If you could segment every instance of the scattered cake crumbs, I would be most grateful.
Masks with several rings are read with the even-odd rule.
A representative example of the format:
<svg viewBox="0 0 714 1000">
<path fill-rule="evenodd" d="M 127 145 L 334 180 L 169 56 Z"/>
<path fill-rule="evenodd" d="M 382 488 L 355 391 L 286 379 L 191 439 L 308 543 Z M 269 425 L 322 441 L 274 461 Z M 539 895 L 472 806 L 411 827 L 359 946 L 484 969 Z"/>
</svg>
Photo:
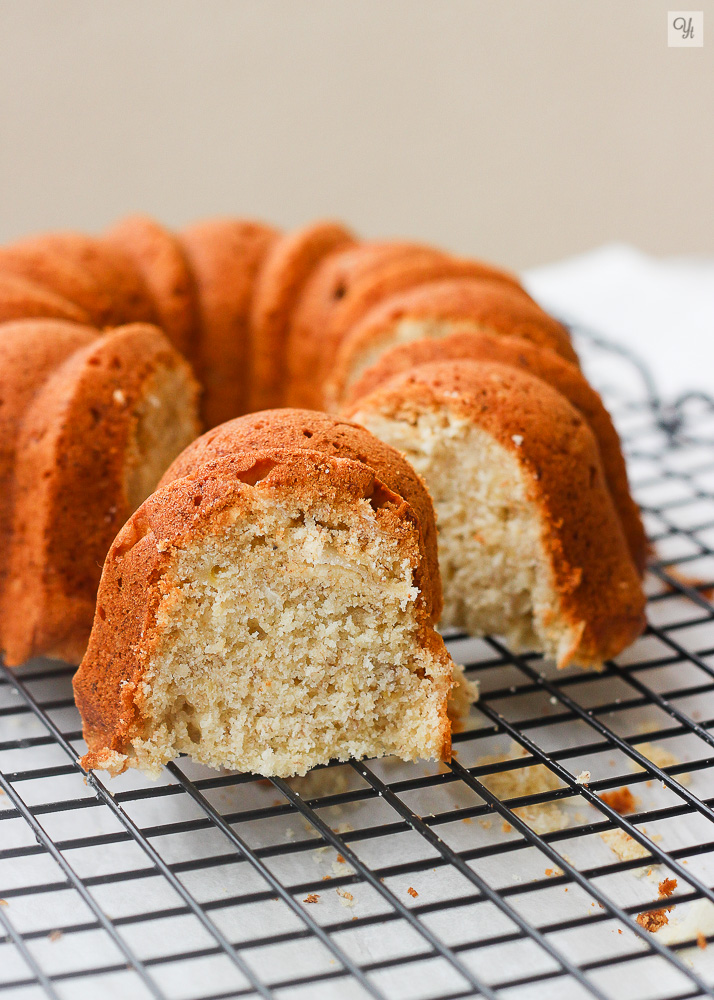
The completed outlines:
<svg viewBox="0 0 714 1000">
<path fill-rule="evenodd" d="M 676 879 L 670 878 L 665 878 L 658 884 L 658 893 L 661 898 L 668 897 L 672 895 L 678 884 Z"/>
<path fill-rule="evenodd" d="M 61 930 L 55 929 L 51 931 L 47 936 L 50 941 L 54 942 L 62 938 L 63 934 Z"/>
<path fill-rule="evenodd" d="M 0 906 L 8 906 L 9 904 L 7 900 L 3 898 L 4 899 L 0 899 Z"/>
<path fill-rule="evenodd" d="M 319 899 L 319 894 L 315 893 L 310 893 L 304 898 L 303 902 L 308 904 L 317 903 Z"/>
<path fill-rule="evenodd" d="M 322 878 L 323 881 L 331 880 L 333 876 L 329 875 L 324 875 Z"/>
<path fill-rule="evenodd" d="M 466 824 L 470 824 L 472 823 L 472 819 L 469 817 L 465 817 L 461 820 L 461 822 Z"/>
<path fill-rule="evenodd" d="M 579 784 L 585 785 L 589 783 L 591 779 L 591 772 L 588 770 L 583 770 L 578 774 L 575 781 Z"/>
<path fill-rule="evenodd" d="M 640 753 L 659 768 L 664 768 L 680 764 L 681 760 L 669 750 L 661 745 L 646 742 L 636 746 Z M 675 776 L 677 781 L 685 786 L 691 782 L 691 775 L 687 773 L 683 773 Z M 645 770 L 636 761 L 630 761 L 631 768 L 635 771 Z"/>
<path fill-rule="evenodd" d="M 637 806 L 637 801 L 635 797 L 627 786 L 609 791 L 601 792 L 600 797 L 603 802 L 622 815 L 634 812 Z"/>
<path fill-rule="evenodd" d="M 338 853 L 336 857 L 336 860 L 338 863 L 345 864 L 345 859 L 342 855 Z"/>
<path fill-rule="evenodd" d="M 557 867 L 551 868 L 545 868 L 545 875 L 548 877 L 558 877 L 564 875 L 563 870 L 556 866 Z"/>
<path fill-rule="evenodd" d="M 481 779 L 484 785 L 500 799 L 502 800 L 554 791 L 563 787 L 559 779 L 543 764 L 531 765 L 485 775 Z M 554 802 L 546 802 L 514 808 L 514 814 L 521 818 L 538 834 L 560 831 L 569 825 L 569 818 L 562 808 Z M 527 751 L 514 742 L 507 753 L 493 754 L 478 759 L 479 766 L 508 761 L 528 755 Z M 507 828 L 502 826 L 503 832 L 510 832 L 510 823 Z"/>
<path fill-rule="evenodd" d="M 342 890 L 338 888 L 336 891 L 340 899 L 341 904 L 346 907 L 352 908 L 354 904 L 354 898 L 353 894 L 346 890 Z"/>
<path fill-rule="evenodd" d="M 707 945 L 707 941 L 705 935 L 700 931 L 697 935 L 697 946 L 702 950 L 706 949 Z"/>
<path fill-rule="evenodd" d="M 630 861 L 649 856 L 649 852 L 641 844 L 620 828 L 605 831 L 600 834 L 601 838 L 607 845 L 617 856 L 622 861 Z"/>
<path fill-rule="evenodd" d="M 491 829 L 492 824 L 492 820 L 489 818 L 483 818 L 478 820 L 479 825 L 482 829 L 487 830 Z"/>
<path fill-rule="evenodd" d="M 410 896 L 414 898 L 417 898 L 419 894 L 418 893 L 413 887 L 408 887 L 407 891 Z"/>
<path fill-rule="evenodd" d="M 512 829 L 512 828 L 511 824 L 504 820 L 501 827 L 503 833 L 509 833 Z"/>
<path fill-rule="evenodd" d="M 642 927 L 649 932 L 654 933 L 669 922 L 667 914 L 673 907 L 667 907 L 667 908 L 645 911 L 638 914 L 635 921 Z"/>
</svg>

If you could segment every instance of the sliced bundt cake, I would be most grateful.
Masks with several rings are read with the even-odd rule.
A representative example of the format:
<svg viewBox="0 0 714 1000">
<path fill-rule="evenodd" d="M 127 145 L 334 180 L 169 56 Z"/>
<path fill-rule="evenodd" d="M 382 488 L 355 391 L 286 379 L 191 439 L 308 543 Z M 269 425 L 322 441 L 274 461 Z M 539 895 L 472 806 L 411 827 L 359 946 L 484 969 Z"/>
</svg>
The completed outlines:
<svg viewBox="0 0 714 1000">
<path fill-rule="evenodd" d="M 135 512 L 112 546 L 104 567 L 90 643 L 74 683 L 88 748 L 82 765 L 118 772 L 131 765 L 153 773 L 182 751 L 201 763 L 281 776 L 305 773 L 310 767 L 333 759 L 394 754 L 404 759 L 450 757 L 450 727 L 446 705 L 454 667 L 430 621 L 421 529 L 414 509 L 363 463 L 314 451 L 276 449 L 227 455 L 204 462 L 200 450 L 195 451 L 196 465 L 161 487 Z"/>
<path fill-rule="evenodd" d="M 323 412 L 284 408 L 244 415 L 206 433 L 187 448 L 165 473 L 161 485 L 185 474 L 201 463 L 241 451 L 274 448 L 309 450 L 361 462 L 371 468 L 384 484 L 407 501 L 417 514 L 423 538 L 426 573 L 430 585 L 424 589 L 431 617 L 436 623 L 441 615 L 442 599 L 433 504 L 424 483 L 400 452 L 377 438 L 363 427 Z"/>
<path fill-rule="evenodd" d="M 644 600 L 641 585 L 604 477 L 597 443 L 584 417 L 554 387 L 524 371 L 500 364 L 459 360 L 424 365 L 402 372 L 354 403 L 347 415 L 402 451 L 426 482 L 436 508 L 444 602 L 443 625 L 463 628 L 473 634 L 502 634 L 515 649 L 539 649 L 563 667 L 571 663 L 595 668 L 620 651 L 642 631 Z"/>
<path fill-rule="evenodd" d="M 396 344 L 427 338 L 440 339 L 454 332 L 485 332 L 518 337 L 540 346 L 548 347 L 576 366 L 578 361 L 567 330 L 529 298 L 524 291 L 491 280 L 454 279 L 424 283 L 403 293 L 386 298 L 369 311 L 342 339 L 324 388 L 324 403 L 329 410 L 337 408 L 356 380 L 375 363 L 383 352 Z"/>
<path fill-rule="evenodd" d="M 50 655 L 78 662 L 85 648 L 91 626 L 102 563 L 116 532 L 154 487 L 171 460 L 197 435 L 197 386 L 186 363 L 157 328 L 137 323 L 100 336 L 97 330 L 60 322 L 26 320 L 0 326 L 0 354 L 5 394 L 2 415 L 4 434 L 0 536 L 5 540 L 0 608 L 0 646 L 9 665 L 17 665 L 34 655 Z"/>
<path fill-rule="evenodd" d="M 441 338 L 412 341 L 391 347 L 352 385 L 344 405 L 348 408 L 360 398 L 373 392 L 378 386 L 404 371 L 423 364 L 452 360 L 492 361 L 516 367 L 529 372 L 554 387 L 585 417 L 597 441 L 606 480 L 622 524 L 634 562 L 640 572 L 644 569 L 647 552 L 647 542 L 639 510 L 631 495 L 619 438 L 609 415 L 599 395 L 589 384 L 580 369 L 551 350 L 517 337 L 485 333 L 461 332 Z"/>
<path fill-rule="evenodd" d="M 371 308 L 392 295 L 422 284 L 448 278 L 488 279 L 531 301 L 512 275 L 482 262 L 455 258 L 435 248 L 397 241 L 386 243 L 364 243 L 332 254 L 321 262 L 305 285 L 293 312 L 287 346 L 288 390 L 286 400 L 290 405 L 324 408 L 323 389 L 330 377 L 340 344 L 349 331 Z"/>
</svg>

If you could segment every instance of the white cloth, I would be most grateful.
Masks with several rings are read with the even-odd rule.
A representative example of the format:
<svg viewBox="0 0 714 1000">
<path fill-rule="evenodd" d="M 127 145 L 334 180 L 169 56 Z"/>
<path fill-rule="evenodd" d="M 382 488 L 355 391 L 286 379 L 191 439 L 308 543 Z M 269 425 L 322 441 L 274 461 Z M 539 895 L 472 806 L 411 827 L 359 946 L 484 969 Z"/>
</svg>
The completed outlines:
<svg viewBox="0 0 714 1000">
<path fill-rule="evenodd" d="M 670 398 L 694 389 L 714 395 L 714 258 L 653 258 L 628 245 L 610 244 L 578 256 L 530 270 L 522 276 L 528 290 L 544 307 L 566 321 L 576 321 L 636 352 L 646 361 L 664 398 Z"/>
</svg>

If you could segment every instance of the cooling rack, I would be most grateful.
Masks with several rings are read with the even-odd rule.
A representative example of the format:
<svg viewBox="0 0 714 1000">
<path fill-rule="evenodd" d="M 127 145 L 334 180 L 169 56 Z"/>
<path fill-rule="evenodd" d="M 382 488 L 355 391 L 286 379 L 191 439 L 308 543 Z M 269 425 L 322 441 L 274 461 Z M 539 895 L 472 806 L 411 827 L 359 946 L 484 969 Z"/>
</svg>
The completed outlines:
<svg viewBox="0 0 714 1000">
<path fill-rule="evenodd" d="M 481 685 L 481 696 L 455 740 L 451 766 L 381 760 L 330 766 L 292 783 L 201 769 L 184 758 L 168 766 L 156 784 L 132 773 L 113 780 L 83 773 L 76 762 L 83 745 L 67 665 L 41 660 L 0 676 L 0 985 L 13 1000 L 107 998 L 187 1000 L 252 997 L 410 1000 L 477 996 L 529 1000 L 590 997 L 641 1000 L 714 996 L 714 605 L 714 402 L 697 393 L 663 404 L 644 366 L 595 335 L 575 329 L 586 368 L 612 410 L 627 452 L 633 484 L 656 549 L 647 578 L 649 627 L 642 639 L 598 674 L 557 670 L 535 655 L 513 655 L 499 640 L 448 636 L 451 653 Z"/>
</svg>

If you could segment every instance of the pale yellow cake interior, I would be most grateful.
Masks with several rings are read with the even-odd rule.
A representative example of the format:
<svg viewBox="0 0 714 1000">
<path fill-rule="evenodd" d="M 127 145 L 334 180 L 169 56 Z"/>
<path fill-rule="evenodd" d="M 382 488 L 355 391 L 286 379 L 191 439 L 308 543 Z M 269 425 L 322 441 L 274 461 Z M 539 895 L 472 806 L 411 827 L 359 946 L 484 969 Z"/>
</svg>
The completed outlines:
<svg viewBox="0 0 714 1000">
<path fill-rule="evenodd" d="M 134 738 L 131 763 L 151 771 L 183 751 L 199 762 L 271 775 L 291 776 L 331 759 L 395 754 L 404 759 L 443 756 L 445 708 L 454 668 L 439 639 L 417 618 L 417 592 L 405 542 L 378 528 L 374 508 L 365 500 L 335 510 L 324 503 L 305 512 L 251 487 L 244 508 L 232 508 L 204 535 L 174 553 L 170 570 L 161 579 L 162 599 L 139 696 L 146 723 L 146 738 Z M 427 633 L 437 642 L 431 651 L 424 646 Z"/>
<path fill-rule="evenodd" d="M 443 319 L 436 317 L 411 317 L 407 316 L 397 320 L 377 338 L 354 351 L 354 355 L 349 360 L 349 367 L 345 380 L 344 391 L 346 392 L 368 369 L 374 365 L 389 348 L 402 344 L 425 339 L 443 339 L 455 333 L 495 333 L 489 325 L 464 319 Z"/>
<path fill-rule="evenodd" d="M 528 496 L 528 487 L 516 456 L 471 422 L 443 408 L 428 410 L 404 419 L 369 409 L 356 412 L 352 418 L 401 451 L 425 480 L 436 509 L 440 565 L 444 592 L 443 626 L 458 627 L 474 635 L 498 634 L 515 650 L 539 650 L 561 663 L 579 638 L 577 630 L 559 614 L 559 598 L 553 586 L 551 563 L 542 543 L 542 526 L 536 504 Z"/>
<path fill-rule="evenodd" d="M 125 462 L 125 485 L 129 506 L 132 513 L 153 492 L 162 475 L 173 461 L 196 437 L 199 431 L 195 417 L 194 393 L 184 368 L 161 366 L 143 384 L 141 397 L 134 409 Z M 122 390 L 117 390 L 114 401 L 119 408 L 124 404 Z"/>
</svg>

